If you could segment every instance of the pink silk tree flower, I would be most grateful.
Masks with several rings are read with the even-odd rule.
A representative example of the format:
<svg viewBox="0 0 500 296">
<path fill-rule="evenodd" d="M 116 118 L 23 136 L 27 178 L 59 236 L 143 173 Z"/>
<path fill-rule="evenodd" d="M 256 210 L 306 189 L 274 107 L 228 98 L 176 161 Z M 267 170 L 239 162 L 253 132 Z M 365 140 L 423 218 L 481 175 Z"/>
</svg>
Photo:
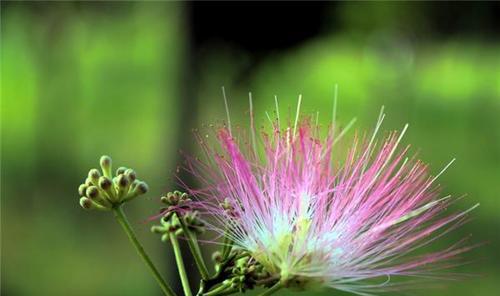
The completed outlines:
<svg viewBox="0 0 500 296">
<path fill-rule="evenodd" d="M 382 110 L 373 133 L 368 136 L 354 136 L 353 141 L 344 140 L 345 129 L 338 129 L 333 122 L 323 134 L 316 120 L 309 118 L 300 120 L 298 107 L 296 121 L 280 127 L 279 118 L 271 123 L 271 132 L 258 134 L 253 127 L 253 116 L 251 108 L 252 128 L 247 132 L 240 130 L 234 134 L 230 126 L 217 129 L 214 143 L 197 134 L 206 158 L 188 158 L 186 169 L 202 184 L 201 188 L 188 188 L 190 193 L 197 199 L 202 212 L 209 215 L 208 223 L 213 231 L 230 239 L 236 247 L 248 253 L 285 286 L 323 285 L 361 295 L 366 295 L 399 288 L 417 278 L 442 277 L 442 270 L 453 266 L 456 256 L 470 249 L 463 240 L 445 249 L 425 254 L 417 250 L 464 223 L 468 212 L 478 205 L 462 212 L 442 215 L 453 200 L 448 196 L 442 197 L 435 182 L 451 163 L 435 176 L 431 176 L 427 165 L 412 157 L 407 157 L 409 147 L 398 148 L 407 126 L 400 133 L 392 132 L 382 139 L 377 141 L 377 134 L 384 117 Z M 409 281 L 392 280 L 396 275 Z"/>
</svg>

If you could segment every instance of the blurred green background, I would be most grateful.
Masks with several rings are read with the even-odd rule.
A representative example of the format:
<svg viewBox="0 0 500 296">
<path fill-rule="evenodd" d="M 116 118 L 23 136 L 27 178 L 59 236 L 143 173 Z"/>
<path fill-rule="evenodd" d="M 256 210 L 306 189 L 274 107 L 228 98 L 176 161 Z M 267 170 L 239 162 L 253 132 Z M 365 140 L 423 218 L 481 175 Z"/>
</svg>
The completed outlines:
<svg viewBox="0 0 500 296">
<path fill-rule="evenodd" d="M 180 163 L 179 148 L 196 153 L 191 129 L 223 119 L 225 115 L 220 88 L 223 84 L 228 92 L 233 122 L 245 125 L 248 120 L 247 92 L 252 90 L 258 122 L 265 122 L 265 111 L 271 111 L 274 105 L 273 95 L 278 95 L 283 112 L 293 110 L 299 93 L 303 95 L 303 111 L 310 114 L 320 110 L 320 121 L 327 123 L 330 116 L 334 83 L 339 85 L 338 118 L 345 124 L 353 117 L 357 117 L 356 129 L 368 130 L 373 128 L 380 106 L 385 104 L 388 115 L 385 130 L 399 129 L 408 121 L 410 128 L 405 139 L 437 173 L 451 158 L 458 160 L 440 179 L 446 194 L 468 195 L 453 207 L 462 210 L 478 202 L 482 205 L 473 212 L 471 222 L 441 240 L 434 248 L 442 247 L 470 234 L 472 242 L 487 242 L 484 246 L 463 256 L 472 263 L 458 269 L 474 275 L 469 279 L 449 283 L 444 288 L 415 291 L 413 295 L 495 295 L 500 292 L 500 54 L 499 23 L 493 11 L 499 9 L 497 4 L 366 3 L 276 4 L 198 4 L 179 2 L 112 2 L 22 3 L 2 2 L 1 25 L 1 295 L 159 295 L 159 290 L 110 214 L 84 212 L 78 205 L 77 188 L 90 168 L 96 167 L 99 155 L 110 154 L 117 165 L 131 165 L 152 188 L 147 197 L 128 206 L 126 210 L 146 248 L 173 285 L 178 279 L 170 250 L 150 233 L 146 218 L 157 212 L 159 205 L 157 197 L 175 186 L 172 176 Z M 336 291 L 324 291 L 325 295 L 346 295 Z"/>
</svg>

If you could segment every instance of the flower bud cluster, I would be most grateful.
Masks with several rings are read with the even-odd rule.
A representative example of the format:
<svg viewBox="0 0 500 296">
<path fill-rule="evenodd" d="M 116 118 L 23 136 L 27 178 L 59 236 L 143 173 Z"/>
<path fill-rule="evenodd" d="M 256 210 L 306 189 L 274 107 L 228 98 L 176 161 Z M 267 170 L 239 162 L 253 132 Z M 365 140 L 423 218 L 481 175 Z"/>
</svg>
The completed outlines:
<svg viewBox="0 0 500 296">
<path fill-rule="evenodd" d="M 242 292 L 255 288 L 256 286 L 269 287 L 276 283 L 279 279 L 270 277 L 272 276 L 266 271 L 264 267 L 260 264 L 247 253 L 240 250 L 233 250 L 226 262 L 222 257 L 221 252 L 217 251 L 212 254 L 212 258 L 218 267 L 218 274 L 224 279 L 221 284 L 229 290 L 235 290 Z"/>
<path fill-rule="evenodd" d="M 197 234 L 202 234 L 205 230 L 205 224 L 200 218 L 199 212 L 193 209 L 191 205 L 192 201 L 187 194 L 179 191 L 173 191 L 175 192 L 170 192 L 160 198 L 161 202 L 167 206 L 161 209 L 163 215 L 160 221 L 160 225 L 151 227 L 153 232 L 162 234 L 162 241 L 168 239 L 168 234 L 173 232 L 177 235 L 183 235 L 185 230 Z"/>
<path fill-rule="evenodd" d="M 78 189 L 80 197 L 80 205 L 85 209 L 109 210 L 123 203 L 131 200 L 140 195 L 144 194 L 148 191 L 148 187 L 146 183 L 137 179 L 135 171 L 129 168 L 121 167 L 116 170 L 115 176 L 112 175 L 112 159 L 108 156 L 102 156 L 100 160 L 101 171 L 95 169 L 91 169 L 84 183 L 80 185 Z"/>
<path fill-rule="evenodd" d="M 152 226 L 151 230 L 153 233 L 162 234 L 161 239 L 164 243 L 165 242 L 169 240 L 169 236 L 172 232 L 176 235 L 182 235 L 183 233 L 183 229 L 180 221 L 176 215 L 172 215 L 169 217 L 162 217 L 160 220 L 160 225 L 158 225 Z"/>
</svg>

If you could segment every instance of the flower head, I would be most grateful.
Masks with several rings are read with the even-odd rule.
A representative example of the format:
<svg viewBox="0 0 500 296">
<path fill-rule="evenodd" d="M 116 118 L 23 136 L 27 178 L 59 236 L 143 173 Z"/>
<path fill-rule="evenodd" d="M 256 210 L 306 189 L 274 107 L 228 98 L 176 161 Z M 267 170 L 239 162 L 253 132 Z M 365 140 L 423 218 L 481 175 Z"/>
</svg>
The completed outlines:
<svg viewBox="0 0 500 296">
<path fill-rule="evenodd" d="M 118 168 L 114 177 L 112 174 L 112 159 L 105 155 L 101 157 L 100 162 L 102 173 L 97 169 L 91 169 L 84 183 L 79 186 L 78 190 L 80 197 L 80 206 L 85 209 L 90 210 L 94 210 L 109 211 L 116 207 L 137 197 L 144 194 L 148 191 L 148 187 L 146 183 L 137 179 L 135 171 L 129 168 L 121 167 Z"/>
<path fill-rule="evenodd" d="M 249 133 L 240 132 L 233 136 L 230 126 L 217 129 L 215 145 L 199 138 L 206 155 L 206 161 L 195 158 L 189 158 L 187 169 L 203 183 L 202 188 L 189 190 L 200 202 L 200 206 L 213 217 L 210 227 L 215 231 L 228 237 L 236 247 L 247 252 L 271 274 L 288 287 L 303 287 L 312 283 L 319 283 L 342 290 L 366 295 L 396 286 L 389 278 L 393 276 L 431 275 L 435 268 L 445 267 L 454 256 L 469 249 L 460 243 L 443 250 L 418 256 L 411 253 L 464 222 L 467 211 L 444 216 L 439 215 L 451 202 L 450 197 L 440 197 L 438 186 L 434 185 L 436 177 L 429 174 L 427 165 L 414 158 L 407 159 L 408 147 L 399 150 L 398 146 L 405 131 L 389 133 L 382 141 L 376 137 L 384 116 L 382 112 L 373 134 L 369 136 L 355 136 L 348 149 L 342 149 L 347 143 L 341 138 L 346 130 L 339 130 L 332 124 L 322 138 L 320 126 L 308 118 L 280 128 L 279 120 L 274 122 L 270 133 L 262 132 L 259 138 L 252 128 Z"/>
</svg>

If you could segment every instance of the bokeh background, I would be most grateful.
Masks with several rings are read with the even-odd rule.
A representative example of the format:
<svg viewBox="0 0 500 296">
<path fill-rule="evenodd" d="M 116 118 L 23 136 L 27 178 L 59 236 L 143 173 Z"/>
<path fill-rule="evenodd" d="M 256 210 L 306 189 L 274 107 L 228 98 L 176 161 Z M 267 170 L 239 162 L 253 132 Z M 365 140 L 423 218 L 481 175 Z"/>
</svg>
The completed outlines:
<svg viewBox="0 0 500 296">
<path fill-rule="evenodd" d="M 126 210 L 146 248 L 174 286 L 178 280 L 170 248 L 149 232 L 150 224 L 143 222 L 159 209 L 158 196 L 176 186 L 172 177 L 181 161 L 178 149 L 197 153 L 191 130 L 220 120 L 225 116 L 220 88 L 226 86 L 233 122 L 248 125 L 248 91 L 252 91 L 258 122 L 265 122 L 265 111 L 271 111 L 277 94 L 284 112 L 294 108 L 298 94 L 303 94 L 303 111 L 310 114 L 320 110 L 320 121 L 326 123 L 330 117 L 334 83 L 339 85 L 338 118 L 344 123 L 357 116 L 356 129 L 372 130 L 380 107 L 385 104 L 388 116 L 384 126 L 386 130 L 399 129 L 407 122 L 411 125 L 405 139 L 436 174 L 451 158 L 458 160 L 440 179 L 446 194 L 466 195 L 453 209 L 465 209 L 478 202 L 482 205 L 472 213 L 472 222 L 440 240 L 433 248 L 442 247 L 472 233 L 471 242 L 486 242 L 484 246 L 464 256 L 471 263 L 457 270 L 473 274 L 469 279 L 451 282 L 439 289 L 427 289 L 406 293 L 413 295 L 497 295 L 500 291 L 500 30 L 498 3 L 375 3 L 357 2 L 287 3 L 85 2 L 1 2 L 1 295 L 160 295 L 159 290 L 110 214 L 84 212 L 78 205 L 77 188 L 90 168 L 96 167 L 100 154 L 110 154 L 117 165 L 131 165 L 152 188 L 147 197 L 127 206 Z M 324 295 L 346 295 L 336 291 L 323 291 Z M 193 286 L 198 283 L 193 273 Z"/>
</svg>

